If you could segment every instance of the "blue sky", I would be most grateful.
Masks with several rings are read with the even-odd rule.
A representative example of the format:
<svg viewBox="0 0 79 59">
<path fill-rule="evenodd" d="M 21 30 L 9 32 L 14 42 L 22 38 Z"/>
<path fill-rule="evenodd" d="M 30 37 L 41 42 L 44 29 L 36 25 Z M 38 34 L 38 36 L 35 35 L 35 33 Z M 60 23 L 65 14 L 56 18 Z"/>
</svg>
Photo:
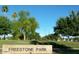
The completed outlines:
<svg viewBox="0 0 79 59">
<path fill-rule="evenodd" d="M 30 12 L 30 16 L 31 16 L 35 17 L 39 24 L 39 28 L 36 30 L 39 34 L 40 33 L 41 36 L 44 36 L 49 34 L 54 33 L 53 29 L 56 24 L 56 20 L 57 21 L 59 17 L 62 17 L 67 16 L 72 10 L 76 11 L 74 10 L 78 11 L 79 10 L 79 6 L 75 6 L 71 5 L 73 6 L 67 6 L 69 5 L 65 6 L 65 5 L 62 6 L 58 5 L 60 6 L 52 5 L 47 6 L 49 5 L 35 5 L 37 6 L 33 5 L 16 5 L 18 6 L 15 5 L 11 6 L 13 5 L 9 5 L 9 10 L 7 14 L 10 15 L 14 12 L 20 11 L 21 10 L 25 10 Z M 1 9 L 1 5 L 0 8 Z M 0 10 L 0 11 L 1 11 L 2 10 Z M 10 16 L 9 15 L 9 17 L 10 17 Z"/>
</svg>

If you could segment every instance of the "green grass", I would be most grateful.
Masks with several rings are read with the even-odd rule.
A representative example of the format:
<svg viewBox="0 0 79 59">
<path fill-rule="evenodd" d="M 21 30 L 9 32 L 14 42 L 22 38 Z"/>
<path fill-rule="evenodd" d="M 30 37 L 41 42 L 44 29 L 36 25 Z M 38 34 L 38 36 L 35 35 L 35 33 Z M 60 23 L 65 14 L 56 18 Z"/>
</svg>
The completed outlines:
<svg viewBox="0 0 79 59">
<path fill-rule="evenodd" d="M 72 48 L 79 48 L 79 42 L 73 42 L 61 41 L 54 41 L 48 40 L 48 42 L 53 42 L 54 42 L 60 45 L 64 45 Z M 44 43 L 42 42 L 47 42 L 45 39 L 45 41 L 41 40 L 43 41 L 38 41 L 40 42 Z"/>
<path fill-rule="evenodd" d="M 0 40 L 0 46 L 2 46 L 4 44 L 30 44 L 30 41 L 28 40 L 23 41 L 25 40 Z"/>
<path fill-rule="evenodd" d="M 55 41 L 55 43 L 62 45 L 63 45 L 73 48 L 79 48 L 79 42 L 66 42 L 62 41 L 58 42 Z"/>
<path fill-rule="evenodd" d="M 0 40 L 0 46 L 4 44 L 24 44 L 29 45 L 31 40 Z M 58 44 L 63 45 L 74 48 L 79 48 L 79 42 L 70 42 L 58 41 L 60 42 L 55 41 L 54 42 Z M 43 42 L 48 42 L 46 41 L 40 41 Z"/>
</svg>

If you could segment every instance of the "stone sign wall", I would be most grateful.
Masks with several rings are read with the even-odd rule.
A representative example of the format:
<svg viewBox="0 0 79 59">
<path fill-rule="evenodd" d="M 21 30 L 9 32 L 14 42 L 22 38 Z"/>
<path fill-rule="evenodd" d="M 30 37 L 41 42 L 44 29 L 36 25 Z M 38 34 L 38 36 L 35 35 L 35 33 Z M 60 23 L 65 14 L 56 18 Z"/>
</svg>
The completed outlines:
<svg viewBox="0 0 79 59">
<path fill-rule="evenodd" d="M 2 53 L 5 54 L 52 54 L 53 53 L 52 49 L 53 51 L 52 46 L 53 45 L 3 45 L 2 48 Z"/>
</svg>

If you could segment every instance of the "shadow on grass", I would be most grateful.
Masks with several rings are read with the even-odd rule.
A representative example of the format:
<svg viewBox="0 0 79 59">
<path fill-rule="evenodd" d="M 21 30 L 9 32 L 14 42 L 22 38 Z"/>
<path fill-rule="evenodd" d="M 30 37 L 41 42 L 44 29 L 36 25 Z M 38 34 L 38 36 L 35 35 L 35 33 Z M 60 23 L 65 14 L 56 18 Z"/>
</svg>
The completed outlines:
<svg viewBox="0 0 79 59">
<path fill-rule="evenodd" d="M 72 48 L 64 45 L 60 45 L 54 42 L 49 42 L 50 46 L 51 44 L 53 48 L 53 50 L 55 53 L 66 54 L 79 54 L 79 50 L 72 49 Z"/>
<path fill-rule="evenodd" d="M 33 41 L 32 44 L 38 45 L 36 44 L 43 45 L 52 45 L 53 51 L 54 52 L 58 54 L 79 54 L 79 50 L 72 49 L 72 48 L 67 46 L 58 44 L 54 42 L 43 42 Z"/>
</svg>

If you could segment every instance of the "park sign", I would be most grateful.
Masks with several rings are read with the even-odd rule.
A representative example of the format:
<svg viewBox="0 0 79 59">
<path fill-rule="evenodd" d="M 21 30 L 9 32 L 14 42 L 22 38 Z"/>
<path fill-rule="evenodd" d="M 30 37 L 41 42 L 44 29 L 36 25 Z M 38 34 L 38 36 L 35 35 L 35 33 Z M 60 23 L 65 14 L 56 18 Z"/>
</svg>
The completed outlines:
<svg viewBox="0 0 79 59">
<path fill-rule="evenodd" d="M 2 54 L 52 54 L 52 45 L 3 45 L 2 48 Z"/>
</svg>

